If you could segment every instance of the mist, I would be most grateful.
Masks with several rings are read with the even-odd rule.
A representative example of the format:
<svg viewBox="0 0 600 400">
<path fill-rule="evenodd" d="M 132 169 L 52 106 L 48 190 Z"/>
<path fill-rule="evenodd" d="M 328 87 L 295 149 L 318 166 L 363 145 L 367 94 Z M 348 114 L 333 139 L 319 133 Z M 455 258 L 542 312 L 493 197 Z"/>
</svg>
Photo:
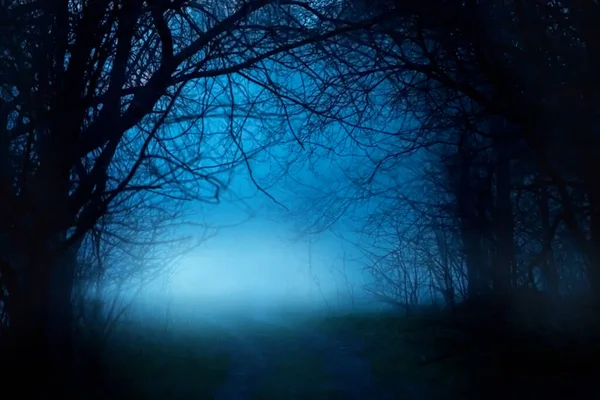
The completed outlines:
<svg viewBox="0 0 600 400">
<path fill-rule="evenodd" d="M 316 236 L 311 239 L 293 240 L 293 232 L 280 224 L 264 220 L 254 220 L 237 227 L 228 229 L 209 239 L 195 250 L 183 256 L 170 273 L 161 275 L 150 283 L 127 290 L 122 290 L 119 306 L 127 309 L 122 318 L 172 325 L 175 330 L 180 323 L 184 326 L 208 323 L 230 324 L 249 320 L 287 323 L 300 316 L 343 314 L 352 311 L 382 310 L 386 305 L 376 300 L 365 288 L 369 275 L 360 269 L 360 265 L 350 259 L 340 240 L 331 235 Z M 104 301 L 107 310 L 115 296 L 110 290 Z"/>
<path fill-rule="evenodd" d="M 25 397 L 157 399 L 302 399 L 489 398 L 491 393 L 507 399 L 526 392 L 573 398 L 600 375 L 600 250 L 600 142 L 599 127 L 600 49 L 594 37 L 600 18 L 598 2 L 368 1 L 357 0 L 81 1 L 52 2 L 11 0 L 0 2 L 0 280 L 0 352 L 4 393 L 22 390 L 21 380 L 36 382 Z"/>
</svg>

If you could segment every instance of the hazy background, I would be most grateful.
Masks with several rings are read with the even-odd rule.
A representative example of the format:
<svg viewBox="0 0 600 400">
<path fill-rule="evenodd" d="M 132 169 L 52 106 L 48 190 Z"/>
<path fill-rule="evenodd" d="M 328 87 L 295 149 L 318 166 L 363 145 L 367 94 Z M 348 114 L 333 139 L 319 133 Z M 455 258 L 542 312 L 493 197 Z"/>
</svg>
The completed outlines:
<svg viewBox="0 0 600 400">
<path fill-rule="evenodd" d="M 293 164 L 284 171 L 264 162 L 256 162 L 251 165 L 253 175 L 269 195 L 262 193 L 251 180 L 247 169 L 239 168 L 230 184 L 230 190 L 223 194 L 219 204 L 192 202 L 188 207 L 198 220 L 203 220 L 203 227 L 182 226 L 177 233 L 197 237 L 209 226 L 209 236 L 198 247 L 184 255 L 176 264 L 174 275 L 161 277 L 138 293 L 128 313 L 147 317 L 151 314 L 163 318 L 167 307 L 170 319 L 224 316 L 232 319 L 241 314 L 258 318 L 279 316 L 299 312 L 322 312 L 329 313 L 352 309 L 379 308 L 383 306 L 364 288 L 370 285 L 373 277 L 364 269 L 367 261 L 353 242 L 364 236 L 352 229 L 351 222 L 342 218 L 325 227 L 312 226 L 311 219 L 321 215 L 327 220 L 326 210 L 317 208 L 323 206 L 322 199 L 331 200 L 331 194 L 324 195 L 323 189 L 347 188 L 352 184 L 342 169 L 346 162 L 329 156 L 320 158 L 314 155 L 307 161 Z"/>
</svg>

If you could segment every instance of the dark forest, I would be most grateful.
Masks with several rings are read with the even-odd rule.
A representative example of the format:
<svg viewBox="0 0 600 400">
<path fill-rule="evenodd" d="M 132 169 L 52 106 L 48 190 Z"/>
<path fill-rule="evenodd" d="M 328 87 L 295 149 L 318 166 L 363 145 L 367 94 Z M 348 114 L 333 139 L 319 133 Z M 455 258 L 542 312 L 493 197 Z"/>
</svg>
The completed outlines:
<svg viewBox="0 0 600 400">
<path fill-rule="evenodd" d="M 185 399 L 385 399 L 599 398 L 600 310 L 600 1 L 590 0 L 5 0 L 0 1 L 0 384 L 2 398 Z M 280 228 L 307 246 L 296 252 L 279 250 L 285 240 Z"/>
</svg>

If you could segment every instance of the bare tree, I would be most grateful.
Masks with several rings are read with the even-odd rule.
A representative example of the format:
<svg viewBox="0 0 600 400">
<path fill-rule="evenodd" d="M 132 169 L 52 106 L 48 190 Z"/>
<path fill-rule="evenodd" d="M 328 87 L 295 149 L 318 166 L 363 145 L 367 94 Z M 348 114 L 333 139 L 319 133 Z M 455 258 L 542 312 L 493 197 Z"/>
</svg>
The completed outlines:
<svg viewBox="0 0 600 400">
<path fill-rule="evenodd" d="M 597 296 L 596 210 L 598 184 L 591 175 L 598 161 L 597 108 L 598 85 L 595 70 L 600 54 L 593 38 L 600 11 L 595 3 L 559 1 L 449 2 L 434 1 L 346 2 L 339 19 L 352 20 L 367 14 L 378 22 L 363 30 L 353 32 L 323 46 L 329 58 L 319 64 L 319 75 L 324 87 L 321 98 L 331 103 L 331 107 L 312 114 L 306 125 L 327 133 L 323 140 L 308 142 L 313 158 L 307 160 L 307 165 L 334 171 L 336 176 L 321 187 L 309 187 L 310 198 L 299 211 L 319 210 L 310 221 L 302 221 L 308 233 L 323 231 L 339 223 L 342 231 L 359 225 L 362 237 L 357 244 L 373 253 L 372 264 L 380 277 L 382 261 L 389 272 L 402 265 L 392 259 L 401 248 L 412 247 L 406 260 L 420 261 L 423 268 L 440 267 L 440 272 L 454 264 L 455 279 L 432 278 L 437 286 L 455 287 L 446 293 L 447 298 L 462 292 L 466 299 L 491 296 L 504 303 L 523 289 L 551 291 L 553 297 L 587 291 Z M 280 99 L 294 98 L 294 93 L 280 91 Z M 402 286 L 402 277 L 389 283 Z M 416 183 L 404 177 L 411 171 Z M 297 187 L 309 186 L 299 178 Z"/>
<path fill-rule="evenodd" d="M 299 91 L 294 81 L 285 81 L 301 65 L 306 65 L 318 55 L 316 44 L 357 28 L 356 24 L 333 23 L 337 9 L 295 1 L 237 1 L 224 2 L 112 0 L 40 2 L 15 0 L 2 2 L 2 61 L 0 65 L 0 236 L 3 286 L 10 347 L 21 365 L 35 365 L 42 376 L 68 370 L 72 314 L 71 299 L 78 253 L 87 235 L 106 213 L 126 208 L 142 192 L 152 192 L 165 199 L 217 201 L 237 165 L 249 168 L 252 158 L 271 144 L 301 140 L 292 133 L 289 138 L 273 120 L 290 118 L 290 112 L 272 113 L 273 87 Z M 66 377 L 50 376 L 47 381 L 59 389 Z"/>
</svg>

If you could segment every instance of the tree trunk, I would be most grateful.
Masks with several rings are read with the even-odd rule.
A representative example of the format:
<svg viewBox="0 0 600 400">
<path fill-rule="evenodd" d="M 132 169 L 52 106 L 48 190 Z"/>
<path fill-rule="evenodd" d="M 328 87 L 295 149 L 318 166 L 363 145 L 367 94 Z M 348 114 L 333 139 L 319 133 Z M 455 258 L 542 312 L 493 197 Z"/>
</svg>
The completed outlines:
<svg viewBox="0 0 600 400">
<path fill-rule="evenodd" d="M 460 232 L 465 254 L 467 274 L 467 294 L 469 299 L 473 299 L 481 295 L 485 292 L 485 282 L 483 278 L 483 270 L 486 264 L 483 253 L 482 234 L 476 222 L 477 216 L 473 214 L 476 204 L 473 198 L 470 176 L 470 166 L 465 162 L 461 167 L 457 196 L 458 213 L 460 228 Z"/>
<path fill-rule="evenodd" d="M 560 295 L 559 278 L 553 251 L 552 248 L 552 243 L 554 239 L 556 228 L 551 224 L 550 215 L 549 198 L 547 189 L 543 186 L 540 190 L 540 195 L 538 203 L 541 218 L 544 240 L 542 244 L 542 257 L 541 261 L 542 265 L 542 273 L 544 280 L 546 290 L 555 301 Z"/>
<path fill-rule="evenodd" d="M 449 251 L 448 250 L 447 239 L 445 235 L 442 231 L 435 229 L 434 233 L 439 256 L 442 264 L 441 279 L 442 292 L 444 299 L 444 305 L 454 310 L 455 306 L 455 290 L 451 267 Z"/>
<path fill-rule="evenodd" d="M 596 185 L 589 185 L 588 193 L 590 206 L 590 231 L 588 247 L 588 264 L 587 273 L 592 296 L 596 305 L 600 307 L 600 188 L 595 187 Z"/>
<path fill-rule="evenodd" d="M 511 184 L 510 180 L 511 176 L 510 160 L 507 153 L 506 144 L 501 144 L 498 153 L 498 160 L 496 172 L 497 183 L 496 184 L 496 209 L 494 221 L 497 253 L 493 265 L 493 290 L 495 295 L 505 299 L 510 293 L 511 285 L 511 275 L 514 267 L 513 263 L 514 257 L 513 218 L 511 192 Z"/>
<path fill-rule="evenodd" d="M 77 249 L 73 248 L 59 256 L 52 258 L 42 251 L 35 253 L 26 264 L 16 269 L 18 280 L 17 285 L 10 294 L 12 305 L 9 316 L 10 325 L 9 332 L 9 339 L 11 346 L 12 365 L 10 373 L 14 378 L 13 382 L 18 382 L 25 377 L 29 379 L 34 378 L 35 383 L 26 388 L 33 391 L 32 395 L 39 394 L 65 396 L 70 385 L 72 353 L 73 346 L 72 337 L 72 308 L 71 297 L 76 263 Z"/>
</svg>

